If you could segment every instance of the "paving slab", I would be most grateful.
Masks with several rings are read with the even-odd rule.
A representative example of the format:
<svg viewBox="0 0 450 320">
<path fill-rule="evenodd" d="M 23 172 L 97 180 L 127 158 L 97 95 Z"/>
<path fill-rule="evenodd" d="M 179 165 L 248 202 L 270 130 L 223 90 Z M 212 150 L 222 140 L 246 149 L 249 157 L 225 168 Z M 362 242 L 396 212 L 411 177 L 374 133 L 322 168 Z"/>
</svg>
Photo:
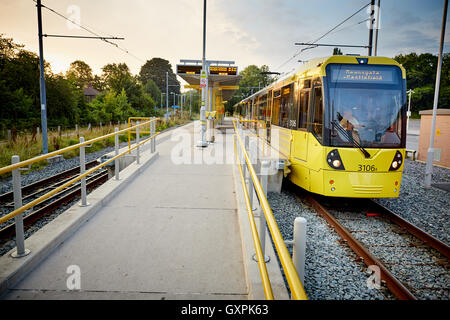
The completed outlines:
<svg viewBox="0 0 450 320">
<path fill-rule="evenodd" d="M 159 157 L 121 190 L 75 233 L 56 249 L 19 283 L 10 289 L 3 298 L 8 299 L 248 299 L 248 291 L 245 275 L 233 179 L 232 164 L 174 164 L 172 151 L 178 142 L 173 139 L 167 139 L 156 147 Z M 68 290 L 67 280 L 71 278 L 71 266 L 79 268 L 80 290 Z M 199 129 L 192 124 L 182 129 L 192 135 Z M 195 139 L 191 139 L 190 146 L 194 148 Z M 215 145 L 219 147 L 221 142 L 219 138 Z"/>
</svg>

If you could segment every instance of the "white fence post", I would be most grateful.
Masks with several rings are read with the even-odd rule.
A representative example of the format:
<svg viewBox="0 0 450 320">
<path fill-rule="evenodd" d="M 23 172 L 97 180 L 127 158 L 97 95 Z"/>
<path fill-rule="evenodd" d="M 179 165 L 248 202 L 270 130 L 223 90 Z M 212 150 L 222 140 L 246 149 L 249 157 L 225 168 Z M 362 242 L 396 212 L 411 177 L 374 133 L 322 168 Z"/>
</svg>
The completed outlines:
<svg viewBox="0 0 450 320">
<path fill-rule="evenodd" d="M 140 164 L 140 147 L 138 146 L 140 142 L 140 138 L 139 129 L 141 128 L 137 127 L 136 130 L 136 146 L 137 144 L 136 153 L 136 163 L 139 164 Z M 139 121 L 137 121 L 136 125 L 139 125 Z"/>
<path fill-rule="evenodd" d="M 268 176 L 269 172 L 270 162 L 266 160 L 262 160 L 264 161 L 261 161 L 261 170 L 260 174 L 261 180 L 261 184 L 265 195 L 267 198 L 268 182 Z M 266 218 L 264 212 L 260 206 L 260 233 L 261 245 L 264 257 L 267 263 L 270 259 L 270 257 L 264 255 L 265 251 L 265 245 L 266 223 Z"/>
<path fill-rule="evenodd" d="M 156 148 L 156 137 L 153 137 L 152 141 L 151 139 L 151 153 L 154 153 Z M 151 124 L 151 136 L 155 135 L 156 131 L 156 121 L 153 121 Z M 155 117 L 153 117 L 152 120 L 155 120 Z"/>
<path fill-rule="evenodd" d="M 117 133 L 119 130 L 119 128 L 115 128 L 116 135 L 115 136 L 115 155 L 116 157 L 119 153 L 119 136 Z M 119 180 L 119 158 L 115 159 L 115 179 L 116 181 Z"/>
<path fill-rule="evenodd" d="M 296 217 L 294 222 L 293 251 L 293 262 L 295 266 L 300 279 L 304 286 L 305 266 L 305 262 L 306 240 L 306 232 L 307 222 L 305 218 L 301 217 Z"/>
<path fill-rule="evenodd" d="M 86 180 L 84 176 L 81 180 L 81 201 L 80 206 L 84 207 L 89 205 L 87 202 Z M 85 146 L 81 146 L 80 149 L 80 175 L 85 173 Z M 81 143 L 85 142 L 84 137 L 80 137 L 79 139 L 80 143 Z"/>
</svg>

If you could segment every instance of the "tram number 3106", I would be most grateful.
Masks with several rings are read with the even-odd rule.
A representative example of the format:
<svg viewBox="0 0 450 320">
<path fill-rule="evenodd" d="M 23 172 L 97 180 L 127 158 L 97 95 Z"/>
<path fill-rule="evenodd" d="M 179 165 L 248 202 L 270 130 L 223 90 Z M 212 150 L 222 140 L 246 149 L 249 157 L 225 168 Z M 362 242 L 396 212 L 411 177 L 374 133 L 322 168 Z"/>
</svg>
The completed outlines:
<svg viewBox="0 0 450 320">
<path fill-rule="evenodd" d="M 359 164 L 358 167 L 358 171 L 373 172 L 377 171 L 377 168 L 373 165 L 363 165 Z"/>
</svg>

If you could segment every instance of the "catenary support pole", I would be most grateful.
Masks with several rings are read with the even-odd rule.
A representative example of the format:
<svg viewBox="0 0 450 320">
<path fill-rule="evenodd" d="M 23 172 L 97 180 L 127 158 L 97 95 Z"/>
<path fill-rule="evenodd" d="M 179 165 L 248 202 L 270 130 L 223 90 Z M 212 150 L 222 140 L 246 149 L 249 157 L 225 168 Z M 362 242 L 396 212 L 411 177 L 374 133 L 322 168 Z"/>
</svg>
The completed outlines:
<svg viewBox="0 0 450 320">
<path fill-rule="evenodd" d="M 381 3 L 380 5 L 381 0 L 378 0 L 376 10 L 377 10 L 376 25 L 375 33 L 374 50 L 374 56 L 377 56 L 378 42 L 378 38 L 380 26 L 380 20 L 379 22 L 380 16 Z"/>
<path fill-rule="evenodd" d="M 46 98 L 45 73 L 44 66 L 42 30 L 42 14 L 41 9 L 42 7 L 41 0 L 37 0 L 38 29 L 39 47 L 39 54 L 40 76 L 40 97 L 42 133 L 42 153 L 47 155 L 48 151 L 47 124 L 47 116 L 46 111 L 47 107 Z"/>
<path fill-rule="evenodd" d="M 368 56 L 372 56 L 373 43 L 373 39 L 374 13 L 375 0 L 371 0 L 370 11 L 370 15 L 369 20 L 370 18 L 369 25 L 369 39 Z"/>
<path fill-rule="evenodd" d="M 448 6 L 448 0 L 444 0 L 444 5 L 442 22 L 439 53 L 438 58 L 437 74 L 436 78 L 434 99 L 433 108 L 432 122 L 429 148 L 427 152 L 427 159 L 425 173 L 425 188 L 431 188 L 431 180 L 433 168 L 434 151 L 433 146 L 434 146 L 434 142 L 436 123 L 436 118 L 438 103 L 440 82 L 442 62 L 442 55 L 445 35 L 446 23 L 447 12 Z"/>
</svg>

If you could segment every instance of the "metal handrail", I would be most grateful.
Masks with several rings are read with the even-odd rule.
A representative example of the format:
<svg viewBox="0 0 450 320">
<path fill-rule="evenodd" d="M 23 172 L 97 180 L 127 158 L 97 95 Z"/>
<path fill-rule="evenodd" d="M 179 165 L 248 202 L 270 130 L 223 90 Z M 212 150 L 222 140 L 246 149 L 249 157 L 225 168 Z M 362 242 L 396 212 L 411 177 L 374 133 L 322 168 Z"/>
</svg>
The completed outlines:
<svg viewBox="0 0 450 320">
<path fill-rule="evenodd" d="M 132 120 L 150 120 L 153 118 L 151 117 L 129 117 L 128 120 L 128 127 L 132 127 Z M 131 135 L 132 133 L 136 133 L 136 131 L 134 131 L 130 130 L 129 132 L 128 130 L 128 143 L 129 149 L 131 146 Z M 140 131 L 141 134 L 151 134 L 151 130 L 149 131 Z M 149 121 L 152 122 L 158 119 L 153 119 L 155 120 Z M 148 123 L 147 121 L 146 123 Z"/>
<path fill-rule="evenodd" d="M 13 164 L 0 168 L 0 174 L 6 173 L 11 171 L 28 165 L 37 162 L 41 161 L 60 154 L 79 148 L 83 146 L 86 146 L 98 141 L 114 136 L 118 134 L 122 134 L 129 131 L 148 124 L 159 119 L 160 118 L 155 118 L 155 119 L 145 122 L 129 128 L 127 128 L 102 136 L 80 143 L 61 149 L 53 151 L 53 152 L 45 154 Z"/>
<path fill-rule="evenodd" d="M 288 251 L 285 243 L 272 212 L 266 196 L 257 176 L 256 172 L 250 160 L 242 140 L 236 127 L 236 122 L 239 120 L 233 120 L 233 123 L 238 141 L 242 152 L 245 158 L 246 164 L 251 176 L 256 193 L 259 199 L 260 204 L 266 218 L 267 224 L 277 251 L 281 263 L 292 294 L 292 298 L 296 300 L 307 300 L 308 298 L 299 277 L 291 257 Z"/>
<path fill-rule="evenodd" d="M 28 203 L 1 217 L 0 218 L 0 224 L 7 221 L 28 209 L 36 205 L 72 184 L 80 180 L 95 171 L 105 166 L 111 162 L 121 157 L 152 139 L 156 137 L 160 132 L 156 132 L 155 134 L 132 147 L 95 167 L 74 178 L 36 199 Z M 52 156 L 60 154 L 92 143 L 100 140 L 132 130 L 157 120 L 158 119 L 153 119 L 153 120 L 128 128 L 83 142 L 69 147 L 58 150 L 54 152 L 23 161 L 0 169 L 0 173 L 8 172 L 32 163 L 46 159 Z"/>
<path fill-rule="evenodd" d="M 255 222 L 252 207 L 250 201 L 249 195 L 242 169 L 240 165 L 238 165 L 241 178 L 242 187 L 244 191 L 244 195 L 249 219 L 252 232 L 252 236 L 255 247 L 256 254 L 264 291 L 267 300 L 272 300 L 274 299 L 271 285 L 267 270 L 259 236 Z M 236 145 L 236 141 L 234 137 L 238 135 L 233 135 L 234 148 L 237 161 L 239 164 L 239 160 Z"/>
</svg>

